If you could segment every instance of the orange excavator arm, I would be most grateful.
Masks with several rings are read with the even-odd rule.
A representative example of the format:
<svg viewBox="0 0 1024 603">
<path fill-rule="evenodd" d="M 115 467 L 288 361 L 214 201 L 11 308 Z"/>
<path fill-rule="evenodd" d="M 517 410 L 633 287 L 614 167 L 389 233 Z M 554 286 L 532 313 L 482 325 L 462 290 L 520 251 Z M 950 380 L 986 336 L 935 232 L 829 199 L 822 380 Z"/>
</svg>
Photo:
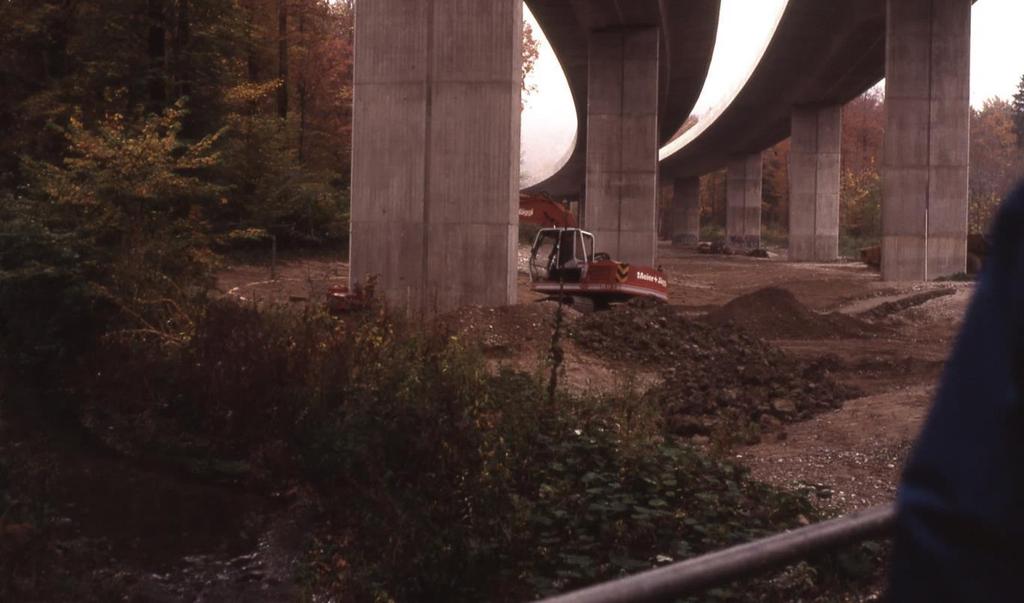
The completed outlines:
<svg viewBox="0 0 1024 603">
<path fill-rule="evenodd" d="M 568 208 L 563 204 L 547 198 L 524 193 L 520 193 L 520 199 L 518 212 L 520 223 L 528 223 L 546 227 L 576 228 L 577 224 L 576 218 Z"/>
</svg>

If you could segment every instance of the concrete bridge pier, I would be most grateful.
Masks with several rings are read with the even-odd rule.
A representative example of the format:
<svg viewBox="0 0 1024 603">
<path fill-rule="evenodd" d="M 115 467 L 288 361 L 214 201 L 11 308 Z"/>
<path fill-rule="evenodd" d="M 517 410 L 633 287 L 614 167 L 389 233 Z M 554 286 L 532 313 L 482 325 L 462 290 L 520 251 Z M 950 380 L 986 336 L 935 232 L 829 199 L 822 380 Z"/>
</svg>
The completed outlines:
<svg viewBox="0 0 1024 603">
<path fill-rule="evenodd" d="M 699 178 L 694 178 L 676 179 L 671 180 L 672 188 L 671 203 L 669 213 L 669 234 L 673 245 L 695 245 L 699 242 L 700 228 Z"/>
<path fill-rule="evenodd" d="M 762 154 L 759 152 L 746 156 L 734 158 L 728 163 L 726 195 L 727 199 L 726 234 L 729 245 L 736 247 L 755 248 L 760 247 L 761 234 L 762 176 Z"/>
<path fill-rule="evenodd" d="M 789 186 L 790 190 L 788 258 L 792 261 L 832 261 L 838 258 L 841 131 L 841 106 L 799 107 L 793 110 L 791 125 L 791 145 L 789 159 Z"/>
<path fill-rule="evenodd" d="M 425 318 L 468 304 L 501 305 L 515 302 L 520 126 L 521 0 L 490 0 L 481 3 L 456 0 L 376 0 L 357 4 L 355 24 L 354 99 L 350 262 L 352 283 L 365 283 L 371 275 L 378 275 L 377 289 L 389 304 L 405 309 L 411 317 Z"/>
<path fill-rule="evenodd" d="M 966 255 L 969 137 L 970 16 L 972 0 L 887 0 L 886 101 L 887 118 L 883 170 L 883 208 L 882 276 L 885 281 L 925 280 L 964 271 L 966 267 Z"/>
<path fill-rule="evenodd" d="M 658 179 L 658 112 L 659 34 L 658 28 L 621 28 L 591 32 L 589 50 L 585 227 L 596 235 L 598 249 L 626 262 L 654 265 L 657 246 L 656 219 Z"/>
</svg>

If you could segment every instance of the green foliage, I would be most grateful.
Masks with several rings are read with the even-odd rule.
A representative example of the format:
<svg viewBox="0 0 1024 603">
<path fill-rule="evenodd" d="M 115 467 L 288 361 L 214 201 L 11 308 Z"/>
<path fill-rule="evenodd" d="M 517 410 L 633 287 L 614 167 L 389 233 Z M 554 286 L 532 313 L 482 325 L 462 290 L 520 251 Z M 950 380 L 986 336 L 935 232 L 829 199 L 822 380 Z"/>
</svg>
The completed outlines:
<svg viewBox="0 0 1024 603">
<path fill-rule="evenodd" d="M 882 192 L 881 177 L 876 166 L 872 161 L 859 170 L 845 170 L 841 177 L 840 204 L 840 254 L 849 257 L 857 257 L 859 248 L 877 244 L 880 240 L 882 231 L 881 218 L 881 204 Z"/>
<path fill-rule="evenodd" d="M 549 458 L 534 467 L 541 484 L 529 516 L 529 527 L 535 541 L 527 579 L 544 594 L 639 571 L 761 536 L 783 525 L 793 525 L 801 515 L 813 512 L 805 499 L 776 491 L 748 480 L 745 471 L 671 442 L 653 442 L 626 452 L 621 435 L 599 423 L 542 439 Z"/>
<path fill-rule="evenodd" d="M 860 250 L 864 248 L 880 245 L 881 241 L 881 235 L 871 235 L 862 237 L 851 235 L 848 232 L 841 230 L 839 237 L 839 256 L 859 260 L 860 256 Z"/>
<path fill-rule="evenodd" d="M 181 346 L 164 346 L 153 340 L 108 340 L 71 382 L 82 403 L 84 421 L 106 426 L 96 436 L 124 454 L 167 463 L 207 478 L 253 480 L 277 489 L 283 481 L 307 481 L 319 492 L 325 515 L 312 540 L 305 578 L 312 591 L 328 591 L 339 600 L 524 600 L 678 560 L 812 520 L 816 516 L 803 494 L 788 494 L 752 481 L 744 470 L 663 436 L 659 411 L 642 398 L 558 398 L 550 404 L 540 379 L 519 373 L 490 371 L 474 346 L 450 335 L 415 329 L 374 309 L 337 320 L 315 312 L 265 311 L 224 301 L 209 304 L 197 319 L 194 335 Z M 716 598 L 739 601 L 750 588 L 767 600 L 791 600 L 845 580 L 841 571 L 815 563 L 797 579 L 718 589 Z"/>
<path fill-rule="evenodd" d="M 276 82 L 268 85 L 241 85 L 228 92 L 227 99 L 236 109 L 228 117 L 228 131 L 223 152 L 225 159 L 217 177 L 229 187 L 215 213 L 215 222 L 236 229 L 260 229 L 275 236 L 284 244 L 307 244 L 325 241 L 345 242 L 348 235 L 348 192 L 339 173 L 305 167 L 298 159 L 298 153 L 279 117 L 249 112 L 246 108 L 265 100 L 277 87 Z"/>
<path fill-rule="evenodd" d="M 161 115 L 152 115 L 135 122 L 115 113 L 107 116 L 97 124 L 95 131 L 88 129 L 76 118 L 71 118 L 65 134 L 68 145 L 68 154 L 59 165 L 28 160 L 28 167 L 39 189 L 57 204 L 96 207 L 102 213 L 117 211 L 124 214 L 134 210 L 133 204 L 145 205 L 140 212 L 142 216 L 155 210 L 166 213 L 189 200 L 200 200 L 215 193 L 216 189 L 195 176 L 197 171 L 216 165 L 220 157 L 212 149 L 221 133 L 214 134 L 192 144 L 181 144 L 178 139 L 184 114 L 184 103 L 180 101 Z"/>
<path fill-rule="evenodd" d="M 177 106 L 161 115 L 152 115 L 134 123 L 112 114 L 91 130 L 75 119 L 63 133 L 70 152 L 61 164 L 25 160 L 25 171 L 33 182 L 16 195 L 0 197 L 0 333 L 0 354 L 23 369 L 47 372 L 57 362 L 67 362 L 90 348 L 100 335 L 154 337 L 167 342 L 179 342 L 188 337 L 194 301 L 206 294 L 213 257 L 207 252 L 201 208 L 216 191 L 195 174 L 216 164 L 215 135 L 189 145 L 178 141 L 182 112 Z"/>
<path fill-rule="evenodd" d="M 291 2 L 290 18 L 280 32 L 276 4 L 214 0 L 165 1 L 161 0 L 87 0 L 76 2 L 14 0 L 0 5 L 0 16 L 7 26 L 0 34 L 0 127 L 7 135 L 0 143 L 0 186 L 45 185 L 50 194 L 75 195 L 74 183 L 33 167 L 33 161 L 67 168 L 69 178 L 85 175 L 84 165 L 64 165 L 77 151 L 68 147 L 69 131 L 93 151 L 105 145 L 112 155 L 92 154 L 96 162 L 111 160 L 141 180 L 90 182 L 108 195 L 149 196 L 138 184 L 165 187 L 177 183 L 150 181 L 138 159 L 147 157 L 149 140 L 130 131 L 140 125 L 142 114 L 178 113 L 177 138 L 197 145 L 221 135 L 219 167 L 205 166 L 197 176 L 206 185 L 220 185 L 217 206 L 207 207 L 203 217 L 217 233 L 259 227 L 277 236 L 283 245 L 347 242 L 347 181 L 351 116 L 352 2 L 332 3 L 315 0 Z M 292 99 L 285 119 L 278 118 L 274 98 L 279 92 Z M 140 147 L 133 149 L 108 143 L 127 132 Z M 287 65 L 278 65 L 279 42 L 285 44 Z M 88 140 L 81 124 L 101 124 L 90 129 L 97 140 Z M 167 159 L 182 162 L 188 158 L 174 153 Z M 154 163 L 151 170 L 158 173 L 164 167 Z"/>
<path fill-rule="evenodd" d="M 987 231 L 1000 201 L 1016 183 L 1024 166 L 1024 153 L 1018 145 L 1018 137 L 1015 131 L 1015 122 L 1019 118 L 1014 105 L 998 98 L 985 100 L 981 109 L 971 111 L 971 130 L 970 153 L 971 164 L 969 190 L 969 227 L 971 233 L 983 233 Z"/>
<path fill-rule="evenodd" d="M 983 234 L 987 233 L 1002 200 L 1002 196 L 991 193 L 985 194 L 972 195 L 969 200 L 968 213 L 968 223 L 969 233 L 974 234 Z"/>
<path fill-rule="evenodd" d="M 724 227 L 718 224 L 714 224 L 702 223 L 700 231 L 700 241 L 709 241 L 724 240 L 725 236 L 725 231 Z"/>
<path fill-rule="evenodd" d="M 712 223 L 724 226 L 726 222 L 727 192 L 727 173 L 724 168 L 700 177 L 699 192 L 701 208 L 701 223 Z"/>
<path fill-rule="evenodd" d="M 762 247 L 777 247 L 784 248 L 788 246 L 788 229 L 777 224 L 765 224 L 762 229 L 761 238 L 761 243 Z"/>
<path fill-rule="evenodd" d="M 789 181 L 788 177 L 790 149 L 790 140 L 784 140 L 762 153 L 762 216 L 761 220 L 763 227 L 778 230 L 785 230 L 788 224 L 789 202 Z M 784 239 L 783 245 L 787 244 Z"/>
<path fill-rule="evenodd" d="M 880 174 L 873 164 L 869 169 L 859 172 L 848 171 L 843 174 L 841 185 L 841 220 L 847 232 L 852 235 L 861 237 L 881 234 L 881 181 Z"/>
</svg>

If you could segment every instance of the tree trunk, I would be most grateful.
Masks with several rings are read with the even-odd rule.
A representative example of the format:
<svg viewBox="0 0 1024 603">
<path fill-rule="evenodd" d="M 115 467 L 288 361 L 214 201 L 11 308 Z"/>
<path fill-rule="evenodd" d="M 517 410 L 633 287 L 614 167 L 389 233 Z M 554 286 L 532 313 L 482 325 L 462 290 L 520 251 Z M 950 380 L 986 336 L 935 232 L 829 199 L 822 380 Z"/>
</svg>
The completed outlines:
<svg viewBox="0 0 1024 603">
<path fill-rule="evenodd" d="M 280 86 L 278 90 L 277 103 L 278 114 L 281 119 L 287 118 L 288 110 L 288 13 L 287 0 L 278 0 L 278 53 Z"/>
<path fill-rule="evenodd" d="M 147 47 L 149 62 L 149 70 L 147 86 L 152 111 L 159 111 L 164 107 L 167 95 L 165 74 L 166 66 L 166 36 L 164 0 L 148 0 L 148 16 L 149 26 Z"/>
<path fill-rule="evenodd" d="M 253 2 L 247 2 L 248 8 L 248 22 L 246 30 L 247 60 L 247 70 L 248 78 L 250 83 L 255 83 L 259 81 L 259 63 L 257 57 L 256 43 L 254 39 L 256 7 Z"/>
<path fill-rule="evenodd" d="M 187 97 L 191 95 L 192 74 L 189 63 L 188 50 L 190 39 L 190 27 L 189 0 L 178 0 L 177 28 L 175 38 L 175 66 L 176 74 L 175 91 L 177 96 Z"/>
<path fill-rule="evenodd" d="M 303 58 L 300 67 L 298 86 L 299 118 L 298 139 L 298 161 L 301 166 L 304 162 L 305 156 L 304 150 L 307 107 L 307 83 L 306 79 L 308 68 L 308 45 L 305 36 L 305 9 L 299 12 L 299 44 L 303 46 Z"/>
<path fill-rule="evenodd" d="M 67 49 L 71 36 L 72 26 L 76 18 L 76 2 L 68 0 L 62 3 L 60 12 L 56 12 L 57 16 L 48 29 L 48 43 L 45 48 L 43 64 L 43 72 L 44 80 L 53 79 L 62 79 L 67 73 Z"/>
</svg>

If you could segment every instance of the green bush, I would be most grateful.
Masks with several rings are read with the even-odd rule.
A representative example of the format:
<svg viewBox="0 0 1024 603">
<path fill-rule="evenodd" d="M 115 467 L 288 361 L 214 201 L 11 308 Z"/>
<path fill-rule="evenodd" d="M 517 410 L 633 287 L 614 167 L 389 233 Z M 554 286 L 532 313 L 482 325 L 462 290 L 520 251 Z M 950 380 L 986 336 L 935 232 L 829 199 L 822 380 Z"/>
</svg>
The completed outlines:
<svg viewBox="0 0 1024 603">
<path fill-rule="evenodd" d="M 188 337 L 194 310 L 208 288 L 214 260 L 207 247 L 201 209 L 218 190 L 195 175 L 219 161 L 213 149 L 217 135 L 188 145 L 177 141 L 184 109 L 179 104 L 163 113 L 133 120 L 113 113 L 90 128 L 74 118 L 63 132 L 68 152 L 60 164 L 23 160 L 23 167 L 33 184 L 0 197 L 0 359 L 37 380 L 40 401 L 61 384 L 57 376 L 94 347 L 101 337 L 139 337 L 179 343 Z"/>
<path fill-rule="evenodd" d="M 784 226 L 778 225 L 765 225 L 762 231 L 761 240 L 762 247 L 769 247 L 784 248 L 788 247 L 788 231 Z"/>
<path fill-rule="evenodd" d="M 67 391 L 81 397 L 83 423 L 104 425 L 95 435 L 124 454 L 152 461 L 171 462 L 200 476 L 249 480 L 250 485 L 279 489 L 282 483 L 308 483 L 325 511 L 311 539 L 304 577 L 311 591 L 327 593 L 340 601 L 385 600 L 503 601 L 529 599 L 675 561 L 812 520 L 817 516 L 803 494 L 782 492 L 751 480 L 745 470 L 664 436 L 659 410 L 640 398 L 558 396 L 550 401 L 541 379 L 518 372 L 492 372 L 474 345 L 446 332 L 415 328 L 373 306 L 339 320 L 315 311 L 264 310 L 224 301 L 209 303 L 196 317 L 193 334 L 179 345 L 167 345 L 156 339 L 108 339 L 86 359 L 86 369 L 75 373 Z M 791 600 L 834 587 L 841 575 L 832 565 L 814 564 L 792 579 L 717 589 L 717 599 L 739 600 L 751 590 L 764 600 Z"/>
<path fill-rule="evenodd" d="M 212 173 L 215 180 L 223 184 L 224 191 L 212 213 L 212 219 L 223 235 L 235 230 L 258 229 L 277 237 L 280 248 L 330 245 L 336 247 L 346 247 L 349 233 L 349 194 L 346 179 L 342 173 L 309 168 L 299 156 L 285 123 L 279 117 L 252 113 L 252 105 L 272 96 L 278 88 L 276 80 L 262 84 L 243 84 L 228 90 L 227 97 L 234 110 L 229 116 L 223 140 L 223 160 Z M 244 246 L 245 240 L 222 236 L 222 243 L 240 243 Z"/>
<path fill-rule="evenodd" d="M 880 245 L 881 241 L 881 235 L 858 236 L 854 235 L 844 229 L 840 231 L 839 240 L 839 256 L 850 258 L 856 260 L 860 260 L 860 249 L 873 246 Z"/>
<path fill-rule="evenodd" d="M 700 235 L 700 241 L 719 241 L 725 239 L 725 229 L 723 226 L 716 224 L 710 224 L 706 223 L 701 226 Z"/>
<path fill-rule="evenodd" d="M 843 235 L 856 239 L 869 239 L 881 236 L 881 205 L 882 189 L 881 176 L 873 162 L 866 169 L 859 171 L 846 170 L 841 177 L 840 206 L 840 223 Z"/>
</svg>

